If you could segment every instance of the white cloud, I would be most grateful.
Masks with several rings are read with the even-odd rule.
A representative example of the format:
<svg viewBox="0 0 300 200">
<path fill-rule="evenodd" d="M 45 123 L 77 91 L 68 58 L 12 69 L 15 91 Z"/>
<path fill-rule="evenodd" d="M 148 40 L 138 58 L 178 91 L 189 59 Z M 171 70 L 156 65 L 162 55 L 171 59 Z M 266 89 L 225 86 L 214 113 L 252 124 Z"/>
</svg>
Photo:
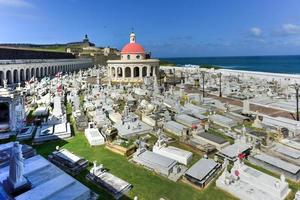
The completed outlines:
<svg viewBox="0 0 300 200">
<path fill-rule="evenodd" d="M 256 27 L 252 27 L 250 30 L 250 34 L 253 36 L 258 37 L 262 36 L 262 30 L 260 28 Z"/>
<path fill-rule="evenodd" d="M 282 24 L 282 29 L 283 33 L 288 34 L 300 34 L 300 27 L 299 25 L 291 24 L 284 24 L 283 26 Z"/>
<path fill-rule="evenodd" d="M 0 0 L 0 8 L 1 6 L 16 7 L 22 8 L 29 7 L 34 7 L 32 6 L 34 5 L 29 2 L 25 0 Z"/>
</svg>

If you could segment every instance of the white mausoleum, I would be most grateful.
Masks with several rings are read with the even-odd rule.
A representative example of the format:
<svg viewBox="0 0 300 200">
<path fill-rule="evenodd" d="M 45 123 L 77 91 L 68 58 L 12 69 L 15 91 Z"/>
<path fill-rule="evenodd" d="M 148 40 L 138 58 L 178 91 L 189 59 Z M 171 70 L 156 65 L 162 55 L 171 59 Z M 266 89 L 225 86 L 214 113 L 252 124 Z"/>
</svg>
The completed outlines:
<svg viewBox="0 0 300 200">
<path fill-rule="evenodd" d="M 121 52 L 121 60 L 107 60 L 108 68 L 108 76 L 112 82 L 132 82 L 139 83 L 143 82 L 144 77 L 156 77 L 159 72 L 159 59 L 150 59 L 150 55 L 146 53 L 144 49 L 140 44 L 136 43 L 136 38 L 134 33 L 130 33 L 130 43 L 124 46 Z"/>
</svg>

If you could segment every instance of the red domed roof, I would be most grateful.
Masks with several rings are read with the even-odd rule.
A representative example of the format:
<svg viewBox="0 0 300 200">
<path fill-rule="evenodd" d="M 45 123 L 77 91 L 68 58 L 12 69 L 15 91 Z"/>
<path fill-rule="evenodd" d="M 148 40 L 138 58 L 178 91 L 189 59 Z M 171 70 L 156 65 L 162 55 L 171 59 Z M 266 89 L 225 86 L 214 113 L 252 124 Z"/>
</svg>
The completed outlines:
<svg viewBox="0 0 300 200">
<path fill-rule="evenodd" d="M 145 50 L 144 49 L 140 44 L 136 43 L 128 43 L 128 44 L 124 46 L 121 52 L 123 54 L 145 54 Z"/>
</svg>

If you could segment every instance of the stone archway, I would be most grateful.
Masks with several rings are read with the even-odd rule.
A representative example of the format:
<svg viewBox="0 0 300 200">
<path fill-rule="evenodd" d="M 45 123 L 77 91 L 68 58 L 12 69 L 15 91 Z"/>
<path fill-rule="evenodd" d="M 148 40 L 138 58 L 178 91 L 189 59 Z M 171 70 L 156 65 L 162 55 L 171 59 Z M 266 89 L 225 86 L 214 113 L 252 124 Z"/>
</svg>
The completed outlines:
<svg viewBox="0 0 300 200">
<path fill-rule="evenodd" d="M 29 81 L 30 79 L 30 69 L 28 67 L 26 70 L 26 80 Z"/>
<path fill-rule="evenodd" d="M 131 77 L 131 68 L 130 67 L 126 67 L 125 70 L 125 77 L 128 77 L 126 78 Z"/>
<path fill-rule="evenodd" d="M 19 78 L 20 82 L 26 81 L 25 80 L 25 76 L 24 69 L 21 69 L 20 72 L 20 80 Z"/>
<path fill-rule="evenodd" d="M 10 70 L 6 71 L 6 76 L 7 82 L 8 84 L 12 84 L 12 74 Z"/>
<path fill-rule="evenodd" d="M 155 67 L 151 66 L 150 71 L 150 76 L 153 76 L 154 68 Z"/>
<path fill-rule="evenodd" d="M 116 72 L 115 67 L 111 67 L 111 78 L 114 78 L 116 74 Z"/>
<path fill-rule="evenodd" d="M 133 74 L 134 72 L 134 77 L 139 77 L 140 76 L 140 72 L 139 67 L 134 67 Z"/>
<path fill-rule="evenodd" d="M 40 76 L 40 72 L 39 68 L 36 68 L 35 72 L 36 70 L 35 74 L 38 79 Z"/>
<path fill-rule="evenodd" d="M 0 85 L 3 86 L 4 74 L 4 72 L 2 71 L 0 71 Z"/>
<path fill-rule="evenodd" d="M 47 71 L 47 67 L 44 67 L 44 76 L 47 76 L 48 75 Z"/>
<path fill-rule="evenodd" d="M 123 69 L 120 67 L 117 68 L 117 73 L 118 77 L 123 77 Z"/>
<path fill-rule="evenodd" d="M 35 71 L 33 67 L 31 70 L 31 78 L 35 76 Z"/>
<path fill-rule="evenodd" d="M 19 75 L 17 74 L 19 74 L 17 69 L 16 68 L 13 72 L 13 83 L 18 83 L 19 81 Z"/>
<path fill-rule="evenodd" d="M 9 104 L 6 102 L 1 102 L 0 105 L 0 124 L 5 124 L 9 123 Z"/>
<path fill-rule="evenodd" d="M 40 77 L 43 77 L 44 75 L 44 71 L 42 66 L 40 69 Z"/>
<path fill-rule="evenodd" d="M 142 69 L 142 77 L 146 77 L 147 75 L 147 66 L 144 66 Z"/>
</svg>

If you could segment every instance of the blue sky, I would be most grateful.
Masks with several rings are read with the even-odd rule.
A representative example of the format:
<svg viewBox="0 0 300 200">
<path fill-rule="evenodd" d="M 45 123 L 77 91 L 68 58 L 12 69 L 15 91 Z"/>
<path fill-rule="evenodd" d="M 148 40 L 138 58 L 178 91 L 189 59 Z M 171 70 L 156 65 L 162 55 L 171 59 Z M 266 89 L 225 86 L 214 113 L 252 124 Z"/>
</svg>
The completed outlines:
<svg viewBox="0 0 300 200">
<path fill-rule="evenodd" d="M 300 0 L 294 0 L 171 0 L 152 0 L 146 1 L 134 0 L 5 0 L 0 0 L 0 43 L 61 43 L 81 40 L 86 32 L 92 41 L 98 46 L 109 46 L 120 48 L 129 41 L 128 36 L 133 27 L 137 37 L 137 41 L 140 43 L 156 57 L 180 57 L 203 56 L 229 56 L 252 55 L 291 55 L 300 54 Z"/>
</svg>

